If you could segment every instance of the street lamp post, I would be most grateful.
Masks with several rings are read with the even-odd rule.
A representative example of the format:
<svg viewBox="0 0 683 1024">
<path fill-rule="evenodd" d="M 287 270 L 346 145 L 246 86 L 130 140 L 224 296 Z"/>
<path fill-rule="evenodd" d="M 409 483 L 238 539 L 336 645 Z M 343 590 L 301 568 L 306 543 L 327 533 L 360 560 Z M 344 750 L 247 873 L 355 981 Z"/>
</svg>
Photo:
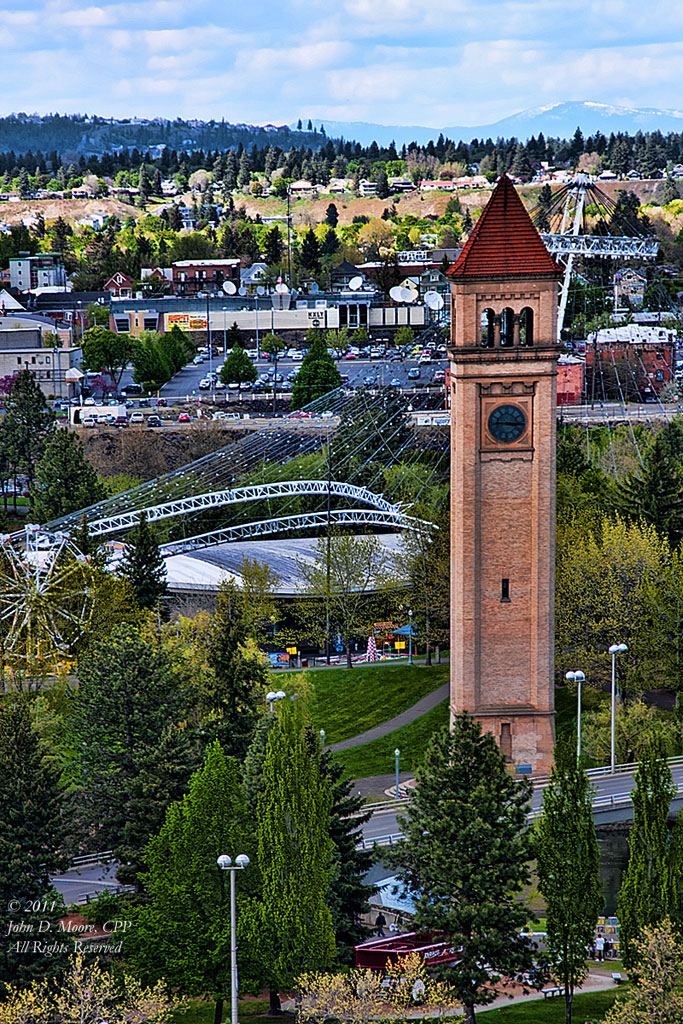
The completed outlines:
<svg viewBox="0 0 683 1024">
<path fill-rule="evenodd" d="M 323 749 L 325 745 L 325 738 L 326 734 L 325 730 L 321 728 L 320 731 L 321 745 Z"/>
<path fill-rule="evenodd" d="M 278 691 L 269 691 L 266 695 L 266 700 L 269 705 L 271 715 L 274 713 L 274 703 L 281 700 L 285 699 L 286 695 L 284 691 L 280 690 Z"/>
<path fill-rule="evenodd" d="M 565 677 L 568 681 L 577 683 L 577 763 L 580 763 L 581 753 L 581 685 L 585 680 L 585 675 L 581 670 L 575 671 L 568 671 Z"/>
<path fill-rule="evenodd" d="M 227 307 L 222 307 L 223 314 L 224 328 L 224 350 L 223 352 L 224 360 L 227 356 L 227 342 L 226 321 L 226 317 Z"/>
<path fill-rule="evenodd" d="M 218 857 L 217 863 L 221 871 L 230 871 L 230 917 L 231 939 L 231 1024 L 238 1024 L 238 1009 L 237 1005 L 238 989 L 237 960 L 236 904 L 235 897 L 235 872 L 246 868 L 250 862 L 249 856 L 243 854 L 237 855 L 233 864 L 230 856 L 224 854 Z"/>
<path fill-rule="evenodd" d="M 409 623 L 409 665 L 413 665 L 412 646 L 412 639 L 413 635 L 412 626 L 412 609 L 408 609 Z"/>
<path fill-rule="evenodd" d="M 400 749 L 396 748 L 394 752 L 395 756 L 395 796 L 398 801 L 399 798 L 399 765 Z"/>
<path fill-rule="evenodd" d="M 625 643 L 611 645 L 608 650 L 612 657 L 611 696 L 611 764 L 611 772 L 614 773 L 615 769 L 615 717 L 616 695 L 616 655 L 624 652 L 629 649 Z"/>
</svg>

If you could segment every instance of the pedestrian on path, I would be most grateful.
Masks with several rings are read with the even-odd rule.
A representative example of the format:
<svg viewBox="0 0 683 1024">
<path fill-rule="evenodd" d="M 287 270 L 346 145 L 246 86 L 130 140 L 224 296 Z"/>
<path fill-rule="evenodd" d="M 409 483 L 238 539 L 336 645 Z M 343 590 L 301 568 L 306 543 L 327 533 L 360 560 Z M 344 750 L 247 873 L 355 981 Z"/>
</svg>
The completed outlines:
<svg viewBox="0 0 683 1024">
<path fill-rule="evenodd" d="M 383 937 L 385 936 L 384 928 L 387 922 L 385 917 L 381 911 L 380 912 L 377 917 L 375 922 L 377 930 L 378 936 Z"/>
<path fill-rule="evenodd" d="M 596 939 L 595 945 L 596 951 L 596 956 L 598 961 L 602 961 L 604 953 L 604 947 L 605 941 L 603 935 L 598 935 Z"/>
</svg>

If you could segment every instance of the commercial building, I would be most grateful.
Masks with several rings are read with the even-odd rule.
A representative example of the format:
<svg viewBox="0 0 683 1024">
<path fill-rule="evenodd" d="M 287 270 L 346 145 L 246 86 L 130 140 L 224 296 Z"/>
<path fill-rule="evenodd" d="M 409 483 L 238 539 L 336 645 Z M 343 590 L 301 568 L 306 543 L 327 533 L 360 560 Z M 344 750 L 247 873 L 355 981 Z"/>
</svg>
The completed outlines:
<svg viewBox="0 0 683 1024">
<path fill-rule="evenodd" d="M 26 292 L 38 288 L 57 287 L 66 289 L 67 280 L 66 272 L 61 259 L 61 255 L 57 253 L 41 253 L 33 255 L 27 252 L 20 252 L 18 256 L 10 259 L 10 286 L 21 292 Z"/>
</svg>

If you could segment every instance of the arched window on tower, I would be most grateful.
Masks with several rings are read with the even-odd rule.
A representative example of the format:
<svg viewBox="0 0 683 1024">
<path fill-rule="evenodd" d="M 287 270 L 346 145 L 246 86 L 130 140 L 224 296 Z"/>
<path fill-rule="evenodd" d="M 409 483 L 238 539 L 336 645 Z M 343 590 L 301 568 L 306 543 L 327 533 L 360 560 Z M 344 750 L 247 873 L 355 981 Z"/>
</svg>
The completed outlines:
<svg viewBox="0 0 683 1024">
<path fill-rule="evenodd" d="M 480 341 L 481 347 L 490 348 L 494 346 L 495 338 L 496 316 L 494 310 L 490 308 L 485 308 L 481 315 L 481 332 Z"/>
<path fill-rule="evenodd" d="M 507 307 L 502 310 L 500 321 L 500 347 L 512 347 L 514 344 L 514 335 L 515 315 L 511 308 Z"/>
<path fill-rule="evenodd" d="M 533 310 L 529 307 L 524 307 L 519 315 L 519 346 L 528 347 L 532 346 L 534 342 L 533 331 Z"/>
</svg>

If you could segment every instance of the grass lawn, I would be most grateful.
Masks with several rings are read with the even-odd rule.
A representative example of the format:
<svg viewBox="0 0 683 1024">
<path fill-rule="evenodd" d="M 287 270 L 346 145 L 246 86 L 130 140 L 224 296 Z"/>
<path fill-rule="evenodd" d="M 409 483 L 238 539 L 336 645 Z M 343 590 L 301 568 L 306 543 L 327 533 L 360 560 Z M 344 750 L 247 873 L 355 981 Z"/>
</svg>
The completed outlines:
<svg viewBox="0 0 683 1024">
<path fill-rule="evenodd" d="M 271 675 L 273 688 L 289 691 L 295 686 L 294 679 L 304 677 L 312 695 L 311 712 L 316 729 L 325 728 L 326 744 L 332 744 L 355 736 L 392 718 L 447 682 L 449 678 L 449 664 L 431 666 L 377 663 L 351 669 L 339 668 L 307 670 L 294 673 L 277 672 Z M 393 756 L 394 742 L 390 748 Z"/>
<path fill-rule="evenodd" d="M 352 778 L 363 778 L 376 775 L 389 774 L 394 770 L 395 764 L 394 750 L 398 747 L 401 751 L 400 764 L 400 771 L 412 770 L 421 761 L 426 744 L 433 732 L 447 724 L 449 712 L 449 703 L 447 699 L 436 707 L 412 722 L 387 735 L 362 746 L 339 752 L 334 755 L 335 759 L 344 764 Z"/>
<path fill-rule="evenodd" d="M 171 1024 L 213 1024 L 215 1006 L 213 1002 L 196 999 L 191 1001 L 186 1009 L 178 1012 L 171 1017 Z M 253 1000 L 238 1000 L 238 1017 L 240 1022 L 252 1022 L 258 1019 L 269 1021 L 277 1019 L 266 1016 L 266 1012 L 268 1008 L 268 999 L 255 999 Z M 230 1003 L 229 999 L 224 1002 L 222 1021 L 230 1020 Z M 278 1020 L 283 1021 L 280 1016 Z"/>
<path fill-rule="evenodd" d="M 530 1001 L 486 1011 L 478 1009 L 475 1019 L 485 1024 L 559 1024 L 564 1021 L 565 1013 L 564 996 Z M 607 990 L 591 993 L 580 993 L 575 996 L 572 1003 L 572 1024 L 587 1024 L 587 1022 L 601 1021 L 608 1010 L 613 1005 L 618 993 L 626 991 L 628 986 L 617 986 Z"/>
</svg>

